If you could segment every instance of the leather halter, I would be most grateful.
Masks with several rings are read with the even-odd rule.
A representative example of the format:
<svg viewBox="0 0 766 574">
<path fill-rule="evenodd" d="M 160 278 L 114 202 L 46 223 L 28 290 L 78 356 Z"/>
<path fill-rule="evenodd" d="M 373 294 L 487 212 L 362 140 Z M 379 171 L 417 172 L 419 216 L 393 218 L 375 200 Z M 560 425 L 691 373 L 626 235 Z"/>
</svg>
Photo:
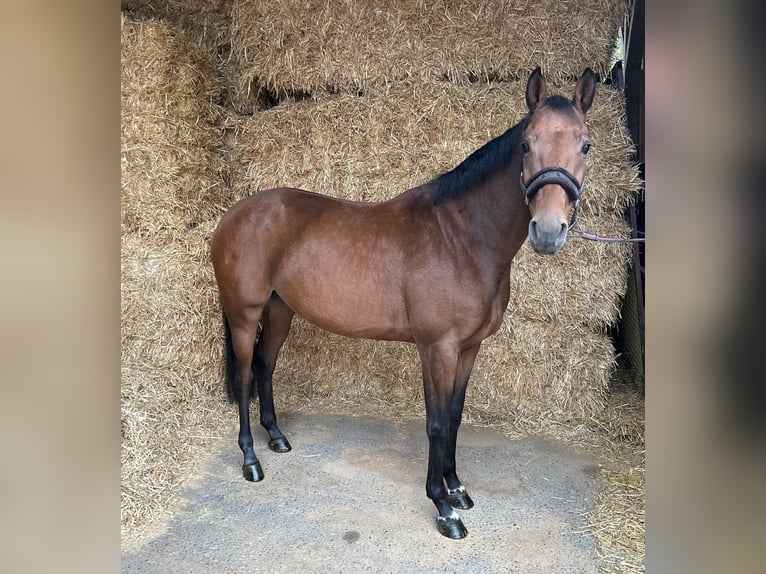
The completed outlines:
<svg viewBox="0 0 766 574">
<path fill-rule="evenodd" d="M 569 228 L 573 227 L 576 221 L 579 208 L 579 202 L 583 192 L 583 187 L 586 179 L 580 184 L 573 175 L 565 169 L 560 167 L 546 167 L 534 174 L 527 184 L 524 183 L 523 170 L 520 174 L 520 185 L 527 205 L 538 191 L 544 186 L 550 184 L 556 184 L 561 186 L 574 203 L 574 209 Z"/>
</svg>

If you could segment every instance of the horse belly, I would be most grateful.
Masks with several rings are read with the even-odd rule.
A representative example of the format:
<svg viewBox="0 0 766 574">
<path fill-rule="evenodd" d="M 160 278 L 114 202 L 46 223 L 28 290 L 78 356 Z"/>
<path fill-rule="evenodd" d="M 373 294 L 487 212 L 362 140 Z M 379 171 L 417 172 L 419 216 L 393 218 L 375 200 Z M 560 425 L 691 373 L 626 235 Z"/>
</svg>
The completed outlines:
<svg viewBox="0 0 766 574">
<path fill-rule="evenodd" d="M 398 274 L 390 270 L 390 260 L 386 265 L 364 255 L 367 251 L 361 246 L 336 252 L 330 251 L 317 244 L 301 248 L 299 252 L 282 263 L 275 286 L 275 291 L 295 312 L 311 323 L 325 330 L 348 337 L 384 340 L 412 341 Z"/>
</svg>

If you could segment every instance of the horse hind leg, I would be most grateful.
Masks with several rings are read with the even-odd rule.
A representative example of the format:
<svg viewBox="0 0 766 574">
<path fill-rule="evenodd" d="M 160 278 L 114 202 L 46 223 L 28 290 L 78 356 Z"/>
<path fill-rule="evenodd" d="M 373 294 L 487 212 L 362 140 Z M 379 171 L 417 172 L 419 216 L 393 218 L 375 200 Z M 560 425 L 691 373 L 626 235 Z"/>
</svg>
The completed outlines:
<svg viewBox="0 0 766 574">
<path fill-rule="evenodd" d="M 253 376 L 252 367 L 254 345 L 257 334 L 258 318 L 262 312 L 259 306 L 233 321 L 224 317 L 226 327 L 225 332 L 227 341 L 227 379 L 229 386 L 230 398 L 238 403 L 238 407 L 240 428 L 238 438 L 238 443 L 244 455 L 244 459 L 242 468 L 245 479 L 256 482 L 262 480 L 264 476 L 260 463 L 253 449 L 253 439 L 250 425 L 249 406 L 252 395 Z"/>
<path fill-rule="evenodd" d="M 253 368 L 258 387 L 258 392 L 260 411 L 260 422 L 269 435 L 269 447 L 273 452 L 283 453 L 291 450 L 291 446 L 287 439 L 278 427 L 273 400 L 273 374 L 279 352 L 289 332 L 294 313 L 275 292 L 265 307 L 263 314 L 263 325 L 261 335 L 255 348 Z"/>
</svg>

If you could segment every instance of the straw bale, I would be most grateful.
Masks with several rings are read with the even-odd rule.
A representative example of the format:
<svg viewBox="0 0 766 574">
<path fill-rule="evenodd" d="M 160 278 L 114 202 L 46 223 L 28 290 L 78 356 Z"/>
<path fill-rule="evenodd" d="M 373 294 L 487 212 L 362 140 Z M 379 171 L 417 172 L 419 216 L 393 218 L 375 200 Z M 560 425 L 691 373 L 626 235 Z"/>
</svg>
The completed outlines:
<svg viewBox="0 0 766 574">
<path fill-rule="evenodd" d="M 351 200 L 383 201 L 454 167 L 470 153 L 520 120 L 524 114 L 524 82 L 460 85 L 435 81 L 413 81 L 391 84 L 358 97 L 343 94 L 299 101 L 290 100 L 242 121 L 231 136 L 233 194 L 238 198 L 270 187 L 293 186 Z M 528 247 L 523 248 L 512 270 L 513 292 L 511 311 L 531 320 L 586 323 L 600 330 L 618 319 L 620 299 L 624 293 L 630 249 L 625 245 L 603 245 L 573 239 L 555 259 L 533 255 Z M 624 127 L 622 95 L 602 86 L 588 119 L 594 144 L 589 157 L 589 171 L 579 219 L 583 228 L 605 235 L 627 236 L 629 229 L 623 219 L 623 209 L 632 201 L 639 184 L 637 170 L 631 162 L 632 145 Z M 551 88 L 567 94 L 573 90 L 573 83 Z"/>
<path fill-rule="evenodd" d="M 629 244 L 599 243 L 570 237 L 562 250 L 554 257 L 543 257 L 534 253 L 527 241 L 515 257 L 511 271 L 511 298 L 508 309 L 510 313 L 529 320 L 580 323 L 599 331 L 615 324 L 619 320 L 622 301 L 627 285 L 631 248 Z M 605 214 L 600 217 L 582 216 L 578 218 L 579 226 L 591 230 L 597 229 L 600 234 L 613 237 L 630 237 L 630 226 L 620 217 Z"/>
<path fill-rule="evenodd" d="M 238 110 L 247 111 L 249 103 L 264 90 L 275 94 L 366 91 L 376 84 L 411 78 L 444 79 L 461 83 L 490 80 L 519 80 L 540 64 L 547 78 L 562 80 L 582 71 L 587 65 L 605 74 L 627 4 L 626 0 L 580 0 L 564 3 L 553 0 L 495 0 L 479 3 L 414 0 L 384 0 L 377 2 L 354 0 L 281 0 L 265 3 L 254 0 L 236 0 L 232 9 L 231 43 L 234 101 Z"/>
<path fill-rule="evenodd" d="M 465 405 L 465 420 L 483 424 L 502 424 L 509 419 L 566 422 L 587 420 L 603 409 L 606 390 L 615 359 L 613 347 L 608 337 L 579 326 L 514 319 L 507 315 L 500 331 L 483 343 L 471 379 Z M 324 409 L 336 412 L 362 412 L 387 416 L 424 417 L 425 413 L 420 362 L 414 345 L 404 343 L 348 339 L 323 331 L 296 317 L 275 371 L 275 402 L 278 410 Z"/>
<path fill-rule="evenodd" d="M 222 336 L 217 290 L 208 257 L 207 237 L 214 226 L 208 222 L 202 231 L 194 230 L 182 241 L 159 243 L 138 234 L 123 234 L 121 240 L 121 321 L 122 522 L 125 533 L 148 521 L 166 507 L 182 477 L 192 474 L 195 457 L 214 441 L 222 423 L 221 360 Z"/>
<path fill-rule="evenodd" d="M 160 19 L 174 29 L 184 31 L 190 40 L 214 53 L 219 52 L 226 56 L 228 49 L 231 12 L 233 0 L 121 0 L 121 10 L 134 19 Z"/>
<path fill-rule="evenodd" d="M 619 370 L 613 379 L 609 391 L 607 408 L 594 422 L 585 437 L 594 443 L 588 446 L 602 461 L 599 476 L 605 487 L 595 496 L 592 508 L 586 513 L 587 531 L 594 537 L 601 569 L 607 574 L 637 574 L 645 572 L 645 414 L 643 393 L 639 392 L 640 386 L 628 370 Z"/>
<path fill-rule="evenodd" d="M 360 97 L 344 94 L 297 100 L 289 99 L 277 106 L 241 120 L 233 130 L 230 143 L 233 166 L 232 180 L 235 197 L 240 198 L 262 189 L 290 185 L 352 200 L 385 200 L 452 168 L 476 149 L 520 121 L 526 112 L 524 97 L 525 82 L 513 82 L 461 85 L 437 81 L 407 81 L 384 85 Z M 585 194 L 581 209 L 584 216 L 624 210 L 640 186 L 637 169 L 631 163 L 633 148 L 624 120 L 624 99 L 620 93 L 605 86 L 599 86 L 598 94 L 587 119 L 594 144 L 588 159 L 589 169 Z M 549 90 L 569 95 L 573 92 L 574 82 L 550 85 Z"/>
<path fill-rule="evenodd" d="M 215 73 L 211 56 L 180 34 L 174 32 L 160 21 L 133 22 L 123 15 L 121 23 L 121 134 L 122 156 L 121 227 L 123 232 L 152 232 L 183 233 L 189 228 L 220 214 L 231 201 L 229 189 L 225 183 L 226 171 L 222 135 L 223 109 L 217 104 L 221 91 L 221 84 Z"/>
<path fill-rule="evenodd" d="M 588 515 L 589 526 L 588 531 L 596 539 L 596 549 L 602 571 L 606 574 L 645 574 L 645 469 L 643 463 L 639 466 L 633 466 L 622 463 L 615 469 L 603 469 L 599 476 L 606 487 L 595 496 L 594 509 Z"/>
<path fill-rule="evenodd" d="M 615 366 L 615 352 L 609 337 L 581 325 L 552 322 L 531 321 L 507 316 L 500 331 L 482 346 L 471 383 L 474 387 L 471 404 L 475 410 L 474 419 L 498 424 L 507 418 L 538 423 L 542 420 L 571 423 L 585 421 L 602 410 L 610 376 Z"/>
</svg>

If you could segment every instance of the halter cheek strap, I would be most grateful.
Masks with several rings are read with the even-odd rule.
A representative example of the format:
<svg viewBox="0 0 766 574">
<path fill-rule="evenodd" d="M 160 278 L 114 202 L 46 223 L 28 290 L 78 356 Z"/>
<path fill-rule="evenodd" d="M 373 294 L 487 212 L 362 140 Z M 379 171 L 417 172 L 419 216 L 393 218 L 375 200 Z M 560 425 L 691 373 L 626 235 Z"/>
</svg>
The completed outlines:
<svg viewBox="0 0 766 574">
<path fill-rule="evenodd" d="M 520 173 L 520 185 L 527 205 L 538 191 L 544 186 L 550 184 L 556 184 L 561 186 L 574 203 L 573 215 L 569 224 L 569 228 L 573 227 L 576 221 L 579 208 L 579 202 L 582 195 L 585 178 L 580 184 L 572 174 L 565 169 L 560 167 L 547 167 L 535 173 L 526 185 L 524 182 L 523 172 Z"/>
</svg>

